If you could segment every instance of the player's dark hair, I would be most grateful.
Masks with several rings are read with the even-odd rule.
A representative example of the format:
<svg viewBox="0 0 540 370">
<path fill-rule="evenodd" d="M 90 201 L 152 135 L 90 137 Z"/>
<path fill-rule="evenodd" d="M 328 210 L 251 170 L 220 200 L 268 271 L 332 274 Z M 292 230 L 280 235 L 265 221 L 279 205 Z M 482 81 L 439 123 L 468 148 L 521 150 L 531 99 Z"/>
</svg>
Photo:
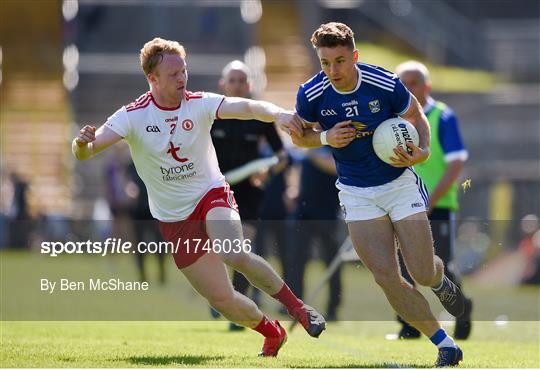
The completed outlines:
<svg viewBox="0 0 540 370">
<path fill-rule="evenodd" d="M 339 46 L 345 46 L 351 50 L 355 49 L 354 33 L 347 25 L 337 22 L 323 23 L 312 35 L 311 40 L 312 46 L 316 49 L 323 47 L 333 48 Z"/>
</svg>

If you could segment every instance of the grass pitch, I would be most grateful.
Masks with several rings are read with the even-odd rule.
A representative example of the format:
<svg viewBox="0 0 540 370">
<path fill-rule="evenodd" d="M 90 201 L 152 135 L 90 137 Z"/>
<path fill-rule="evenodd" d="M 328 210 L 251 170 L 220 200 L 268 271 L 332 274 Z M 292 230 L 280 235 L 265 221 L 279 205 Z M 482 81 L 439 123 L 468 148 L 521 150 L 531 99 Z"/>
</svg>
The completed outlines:
<svg viewBox="0 0 540 370">
<path fill-rule="evenodd" d="M 249 331 L 230 333 L 226 322 L 2 322 L 1 367 L 98 367 L 102 368 L 119 367 L 187 367 L 228 368 L 232 367 L 313 368 L 432 367 L 437 352 L 426 338 L 409 341 L 389 341 L 384 338 L 385 334 L 397 331 L 398 325 L 390 322 L 346 322 L 332 323 L 319 339 L 310 338 L 300 327 L 294 330 L 277 358 L 258 358 L 257 354 L 262 345 L 262 338 L 257 332 Z M 463 367 L 482 368 L 532 368 L 540 366 L 539 323 L 510 322 L 502 328 L 488 322 L 476 322 L 472 338 L 459 344 L 464 352 Z"/>
<path fill-rule="evenodd" d="M 211 321 L 206 302 L 196 294 L 169 260 L 168 265 L 168 283 L 163 286 L 155 286 L 144 294 L 93 293 L 87 292 L 51 294 L 40 292 L 39 279 L 103 277 L 121 276 L 127 279 L 136 279 L 132 259 L 112 259 L 70 256 L 50 259 L 36 254 L 1 252 L 0 367 L 56 367 L 73 368 L 94 367 L 105 368 L 126 367 L 283 368 L 432 367 L 438 353 L 427 338 L 409 341 L 391 341 L 384 338 L 386 334 L 396 333 L 399 327 L 388 304 L 367 271 L 352 264 L 345 265 L 343 272 L 343 293 L 339 316 L 344 321 L 331 323 L 319 339 L 313 339 L 299 326 L 289 334 L 289 339 L 277 358 L 258 358 L 264 338 L 254 331 L 229 332 L 226 320 Z M 513 288 L 477 286 L 473 281 L 465 281 L 466 292 L 475 299 L 474 323 L 471 339 L 459 343 L 464 352 L 463 368 L 540 368 L 539 288 Z M 306 275 L 307 292 L 318 282 L 324 271 L 322 264 L 317 262 L 309 264 Z M 281 320 L 288 329 L 287 319 L 277 313 L 278 303 L 265 297 L 261 302 L 264 311 Z M 432 309 L 438 316 L 442 309 L 434 295 L 427 291 Z M 327 291 L 323 292 L 312 304 L 324 311 Z M 453 333 L 452 323 L 444 322 L 448 332 Z M 152 267 L 149 272 L 151 280 L 156 274 Z M 149 257 L 149 268 L 156 262 Z M 103 321 L 74 321 L 83 319 Z"/>
</svg>

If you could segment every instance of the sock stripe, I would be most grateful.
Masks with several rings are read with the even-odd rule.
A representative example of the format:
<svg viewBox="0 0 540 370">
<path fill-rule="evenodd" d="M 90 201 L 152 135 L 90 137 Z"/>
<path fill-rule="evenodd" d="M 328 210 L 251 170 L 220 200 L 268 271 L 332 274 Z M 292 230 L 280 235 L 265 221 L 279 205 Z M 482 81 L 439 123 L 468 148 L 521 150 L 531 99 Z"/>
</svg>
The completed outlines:
<svg viewBox="0 0 540 370">
<path fill-rule="evenodd" d="M 444 284 L 444 280 L 445 276 L 443 274 L 443 278 L 440 284 L 437 286 L 432 287 L 432 290 L 436 292 L 437 292 L 442 288 Z"/>
<path fill-rule="evenodd" d="M 433 344 L 438 345 L 447 337 L 447 335 L 444 329 L 439 329 L 430 339 Z"/>
</svg>

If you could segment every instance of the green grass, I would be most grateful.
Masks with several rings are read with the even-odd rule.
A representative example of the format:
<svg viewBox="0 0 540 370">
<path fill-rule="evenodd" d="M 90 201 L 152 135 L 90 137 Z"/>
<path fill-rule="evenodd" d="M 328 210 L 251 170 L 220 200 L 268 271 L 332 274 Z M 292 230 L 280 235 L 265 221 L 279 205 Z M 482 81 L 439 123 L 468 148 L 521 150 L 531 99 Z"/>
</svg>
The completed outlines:
<svg viewBox="0 0 540 370">
<path fill-rule="evenodd" d="M 418 60 L 425 64 L 430 72 L 430 78 L 435 92 L 470 92 L 474 93 L 487 92 L 493 90 L 496 80 L 495 76 L 491 73 L 481 70 L 475 70 L 446 66 L 433 64 L 416 57 L 398 52 L 395 49 L 385 48 L 372 44 L 366 43 L 358 43 L 357 46 L 359 53 L 359 60 L 365 63 L 377 65 L 394 72 L 397 65 L 407 60 L 413 59 Z"/>
<path fill-rule="evenodd" d="M 196 294 L 171 261 L 167 261 L 168 283 L 163 286 L 153 283 L 147 293 L 87 292 L 42 293 L 39 289 L 39 278 L 57 279 L 63 277 L 74 279 L 117 276 L 126 279 L 136 279 L 133 258 L 73 256 L 50 258 L 33 253 L 1 252 L 0 257 L 1 276 L 0 367 L 265 367 L 308 367 L 317 368 L 336 367 L 430 367 L 435 360 L 436 351 L 426 338 L 410 342 L 386 340 L 384 335 L 397 332 L 398 324 L 394 322 L 394 315 L 384 297 L 365 270 L 352 264 L 346 265 L 343 272 L 343 300 L 339 313 L 344 321 L 330 324 L 327 331 L 317 340 L 311 338 L 299 327 L 290 334 L 289 340 L 277 359 L 261 359 L 256 356 L 262 345 L 262 336 L 250 330 L 240 333 L 229 333 L 225 320 L 209 322 L 208 307 L 203 299 Z M 465 358 L 463 367 L 540 367 L 539 288 L 511 288 L 478 286 L 471 280 L 465 282 L 467 292 L 475 299 L 474 326 L 471 338 L 461 343 Z M 308 265 L 306 282 L 308 291 L 317 284 L 324 270 L 319 262 Z M 271 317 L 287 320 L 277 313 L 278 303 L 266 297 L 260 304 Z M 434 295 L 425 291 L 433 310 L 439 317 L 442 310 Z M 324 310 L 327 291 L 323 291 L 312 304 Z M 155 258 L 148 258 L 149 278 L 155 278 Z M 508 317 L 508 324 L 496 326 L 494 320 L 503 315 Z M 444 323 L 452 334 L 451 323 Z"/>
<path fill-rule="evenodd" d="M 149 292 L 56 292 L 52 294 L 40 291 L 40 279 L 58 280 L 63 277 L 72 280 L 87 280 L 91 277 L 107 279 L 117 277 L 127 280 L 137 280 L 133 256 L 72 256 L 48 257 L 35 253 L 15 252 L 1 252 L 0 284 L 2 300 L 0 314 L 0 320 L 16 321 L 117 320 L 156 321 L 176 320 L 181 316 L 183 320 L 200 321 L 208 318 L 205 302 L 190 286 L 184 277 L 175 267 L 170 257 L 166 261 L 168 282 L 163 286 L 156 284 L 156 259 L 151 256 L 147 256 L 148 275 L 151 280 Z M 540 288 L 485 286 L 474 285 L 474 281 L 465 281 L 466 291 L 475 298 L 474 319 L 492 321 L 504 315 L 508 321 L 540 321 Z M 394 315 L 382 292 L 376 285 L 367 271 L 351 263 L 344 266 L 342 303 L 340 309 L 340 319 L 352 321 L 378 321 L 393 320 Z M 324 265 L 318 261 L 308 264 L 305 279 L 308 293 L 319 281 L 324 273 Z M 444 311 L 437 299 L 429 290 L 421 288 L 437 316 Z M 262 301 L 263 308 L 272 314 L 278 310 L 278 302 L 266 297 Z M 324 310 L 327 292 L 323 290 L 311 304 Z M 279 270 L 279 266 L 274 259 L 269 259 Z"/>
<path fill-rule="evenodd" d="M 262 344 L 262 336 L 252 331 L 229 333 L 226 322 L 2 322 L 1 367 L 202 367 L 219 368 L 223 367 L 326 368 L 387 367 L 431 367 L 437 353 L 426 338 L 409 342 L 384 340 L 384 334 L 397 330 L 397 324 L 386 322 L 343 322 L 330 324 L 328 330 L 318 339 L 312 339 L 301 329 L 294 330 L 277 358 L 260 358 L 256 356 Z M 477 367 L 528 368 L 540 366 L 538 338 L 539 329 L 538 324 L 512 322 L 502 329 L 495 327 L 491 322 L 475 323 L 475 333 L 471 339 L 460 344 L 464 352 L 463 367 Z"/>
</svg>

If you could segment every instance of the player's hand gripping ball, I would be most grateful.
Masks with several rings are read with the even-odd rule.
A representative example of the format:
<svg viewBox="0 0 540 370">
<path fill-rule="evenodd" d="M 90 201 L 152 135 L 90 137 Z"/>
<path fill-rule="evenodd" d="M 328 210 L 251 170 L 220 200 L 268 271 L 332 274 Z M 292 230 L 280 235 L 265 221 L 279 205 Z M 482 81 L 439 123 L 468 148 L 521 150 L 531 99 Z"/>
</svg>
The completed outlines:
<svg viewBox="0 0 540 370">
<path fill-rule="evenodd" d="M 395 157 L 394 148 L 400 146 L 410 154 L 410 148 L 407 147 L 406 143 L 409 142 L 417 146 L 419 145 L 419 136 L 415 127 L 407 121 L 401 118 L 391 118 L 381 123 L 375 130 L 372 141 L 374 150 L 377 156 L 383 161 L 389 164 L 393 164 L 389 157 Z"/>
</svg>

